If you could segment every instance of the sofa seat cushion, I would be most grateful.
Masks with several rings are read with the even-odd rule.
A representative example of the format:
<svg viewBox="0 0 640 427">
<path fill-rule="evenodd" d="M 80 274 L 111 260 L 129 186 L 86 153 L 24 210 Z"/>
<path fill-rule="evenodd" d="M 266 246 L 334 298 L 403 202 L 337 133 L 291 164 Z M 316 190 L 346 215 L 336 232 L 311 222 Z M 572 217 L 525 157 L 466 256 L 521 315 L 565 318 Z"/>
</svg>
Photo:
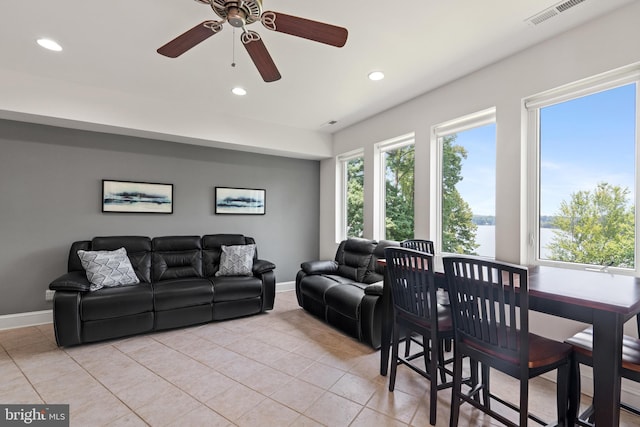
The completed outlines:
<svg viewBox="0 0 640 427">
<path fill-rule="evenodd" d="M 208 279 L 200 278 L 186 278 L 184 279 L 176 279 L 161 281 L 153 284 L 155 301 L 154 302 L 156 311 L 161 311 L 207 304 L 211 304 L 213 299 L 213 289 L 212 284 Z"/>
<path fill-rule="evenodd" d="M 325 294 L 327 290 L 337 285 L 353 283 L 353 280 L 337 275 L 327 275 L 323 274 L 321 275 L 310 275 L 306 276 L 302 279 L 302 283 L 300 287 L 303 297 L 309 297 L 315 300 L 324 302 Z"/>
<path fill-rule="evenodd" d="M 107 319 L 139 314 L 153 311 L 153 293 L 150 285 L 146 284 L 139 284 L 135 285 L 107 288 L 103 288 L 93 292 L 83 293 L 80 303 L 80 314 L 82 321 L 87 321 Z"/>
<path fill-rule="evenodd" d="M 343 284 L 335 286 L 327 290 L 325 295 L 326 306 L 348 317 L 355 319 L 359 319 L 360 305 L 364 296 L 364 289 L 360 286 L 354 283 L 355 284 Z"/>
<path fill-rule="evenodd" d="M 251 276 L 221 276 L 210 279 L 213 281 L 213 300 L 215 303 L 253 298 L 261 296 L 263 291 L 262 282 L 259 278 Z"/>
</svg>

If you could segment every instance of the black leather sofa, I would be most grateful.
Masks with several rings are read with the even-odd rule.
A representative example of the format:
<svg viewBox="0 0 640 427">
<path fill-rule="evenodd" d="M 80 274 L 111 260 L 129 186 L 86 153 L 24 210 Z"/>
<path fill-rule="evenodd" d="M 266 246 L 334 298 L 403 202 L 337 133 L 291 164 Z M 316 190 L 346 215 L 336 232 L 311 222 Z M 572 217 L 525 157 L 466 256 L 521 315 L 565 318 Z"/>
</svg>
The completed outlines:
<svg viewBox="0 0 640 427">
<path fill-rule="evenodd" d="M 384 256 L 384 248 L 391 245 L 398 246 L 398 241 L 378 241 L 359 238 L 350 238 L 340 243 L 334 260 L 310 261 L 301 264 L 301 268 L 296 277 L 296 293 L 298 302 L 301 307 L 351 336 L 377 349 L 381 343 L 381 323 L 383 314 L 382 293 L 382 284 L 384 269 L 376 261 Z"/>
<path fill-rule="evenodd" d="M 90 241 L 77 241 L 72 244 L 68 261 L 68 272 L 51 283 L 48 287 L 54 291 L 53 312 L 56 341 L 59 346 L 68 346 L 161 330 L 256 314 L 273 308 L 275 296 L 275 264 L 257 258 L 257 248 L 253 259 L 252 276 L 216 276 L 220 263 L 222 246 L 256 244 L 253 238 L 235 234 L 217 234 L 201 236 L 175 236 L 159 237 L 123 236 L 97 237 Z M 124 247 L 140 284 L 104 288 L 90 292 L 90 283 L 77 254 L 78 250 L 111 251 Z"/>
</svg>

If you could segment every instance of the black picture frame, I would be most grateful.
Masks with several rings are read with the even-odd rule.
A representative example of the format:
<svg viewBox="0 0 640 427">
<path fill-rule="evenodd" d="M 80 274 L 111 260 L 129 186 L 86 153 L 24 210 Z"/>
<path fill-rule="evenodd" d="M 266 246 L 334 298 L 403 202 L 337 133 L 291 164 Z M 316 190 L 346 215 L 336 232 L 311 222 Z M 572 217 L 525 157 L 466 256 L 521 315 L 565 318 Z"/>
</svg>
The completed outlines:
<svg viewBox="0 0 640 427">
<path fill-rule="evenodd" d="M 264 215 L 266 212 L 266 189 L 223 187 L 215 187 L 215 214 L 230 215 Z"/>
<path fill-rule="evenodd" d="M 115 180 L 102 180 L 102 213 L 138 213 L 169 214 L 173 214 L 173 184 L 129 181 Z"/>
</svg>

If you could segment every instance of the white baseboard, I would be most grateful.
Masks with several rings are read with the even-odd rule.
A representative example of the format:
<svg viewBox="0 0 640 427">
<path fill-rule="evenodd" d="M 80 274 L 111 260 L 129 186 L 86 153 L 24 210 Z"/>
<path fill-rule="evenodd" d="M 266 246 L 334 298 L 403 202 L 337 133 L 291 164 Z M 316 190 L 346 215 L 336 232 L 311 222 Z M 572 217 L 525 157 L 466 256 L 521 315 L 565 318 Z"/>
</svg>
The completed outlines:
<svg viewBox="0 0 640 427">
<path fill-rule="evenodd" d="M 623 380 L 621 388 L 621 400 L 633 406 L 640 407 L 640 385 L 631 381 Z M 588 396 L 593 396 L 593 375 L 590 367 L 584 366 L 581 365 L 581 392 Z M 551 372 L 540 375 L 544 378 L 555 383 L 556 381 L 556 377 L 555 372 Z"/>
<path fill-rule="evenodd" d="M 4 330 L 52 323 L 53 319 L 52 310 L 44 310 L 38 311 L 12 314 L 6 315 L 0 315 L 0 330 Z M 281 282 L 276 284 L 276 292 L 282 292 L 295 290 L 295 281 L 291 281 L 289 282 Z"/>
<path fill-rule="evenodd" d="M 276 292 L 280 292 L 289 291 L 295 290 L 295 281 L 292 281 L 288 282 L 281 282 L 276 284 Z"/>
<path fill-rule="evenodd" d="M 0 315 L 0 330 L 12 329 L 17 328 L 52 323 L 53 319 L 53 314 L 52 310 L 41 310 L 43 311 L 38 311 L 5 315 Z"/>
</svg>

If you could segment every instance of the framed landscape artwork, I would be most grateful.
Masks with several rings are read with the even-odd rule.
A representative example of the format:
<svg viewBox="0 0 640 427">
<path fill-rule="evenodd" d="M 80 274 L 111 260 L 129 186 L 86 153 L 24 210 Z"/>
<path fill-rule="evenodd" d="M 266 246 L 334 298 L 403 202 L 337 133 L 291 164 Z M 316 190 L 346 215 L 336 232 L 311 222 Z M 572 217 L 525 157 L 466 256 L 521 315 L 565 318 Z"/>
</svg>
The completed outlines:
<svg viewBox="0 0 640 427">
<path fill-rule="evenodd" d="M 150 213 L 173 214 L 173 185 L 169 184 L 138 182 L 107 180 L 102 180 L 102 212 L 137 213 Z"/>
<path fill-rule="evenodd" d="M 266 190 L 262 189 L 230 188 L 226 187 L 215 187 L 215 214 L 240 214 L 265 215 L 265 206 Z"/>
</svg>

